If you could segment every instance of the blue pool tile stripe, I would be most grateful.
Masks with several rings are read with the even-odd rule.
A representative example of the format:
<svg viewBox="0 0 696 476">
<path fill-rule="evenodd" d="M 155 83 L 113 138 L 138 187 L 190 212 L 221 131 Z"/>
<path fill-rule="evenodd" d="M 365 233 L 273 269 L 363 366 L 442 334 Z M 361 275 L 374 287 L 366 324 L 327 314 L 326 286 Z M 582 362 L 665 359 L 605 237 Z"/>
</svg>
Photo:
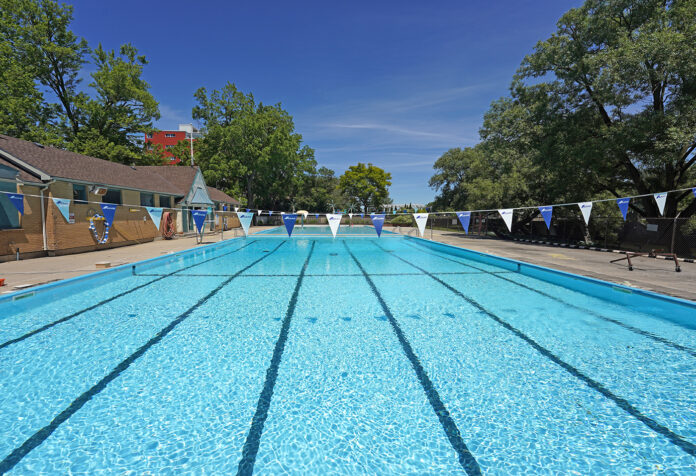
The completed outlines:
<svg viewBox="0 0 696 476">
<path fill-rule="evenodd" d="M 156 275 L 158 278 L 120 293 L 101 301 L 86 308 L 80 310 L 33 330 L 23 335 L 0 344 L 0 350 L 12 345 L 20 342 L 35 335 L 45 331 L 55 326 L 68 321 L 84 313 L 100 307 L 119 298 L 127 295 L 161 280 L 174 275 L 186 269 L 203 264 L 214 259 L 236 252 L 252 244 L 255 240 L 231 251 L 215 257 L 210 258 L 185 268 L 166 274 Z"/>
<path fill-rule="evenodd" d="M 696 456 L 696 446 L 681 436 L 652 419 L 644 415 L 635 407 L 625 399 L 616 395 L 599 382 L 584 374 L 579 370 L 566 362 L 500 317 L 487 309 L 473 298 L 468 296 L 431 273 L 401 257 L 394 254 L 393 256 L 419 270 L 430 277 L 449 290 L 466 301 L 487 316 L 523 340 L 543 356 L 550 360 L 587 385 L 615 403 L 621 409 L 644 424 L 652 430 L 664 436 L 672 443 L 691 456 Z M 380 245 L 373 241 L 375 245 L 381 249 Z"/>
<path fill-rule="evenodd" d="M 84 406 L 90 400 L 94 398 L 108 386 L 111 382 L 117 378 L 152 347 L 158 343 L 196 310 L 231 282 L 237 276 L 232 276 L 224 281 L 205 296 L 198 300 L 194 305 L 178 316 L 153 337 L 120 363 L 108 374 L 93 386 L 78 397 L 65 409 L 59 414 L 47 425 L 35 433 L 20 446 L 14 450 L 0 462 L 0 475 L 4 474 L 11 470 L 29 453 L 44 442 L 56 429 Z M 262 256 L 238 272 L 240 274 L 249 269 L 279 249 L 287 241 L 283 241 L 270 252 Z"/>
<path fill-rule="evenodd" d="M 696 350 L 687 347 L 650 332 L 625 323 L 613 318 L 606 316 L 591 309 L 576 305 L 563 299 L 540 290 L 503 276 L 498 276 L 503 273 L 487 271 L 483 269 L 455 259 L 443 256 L 433 252 L 423 251 L 423 247 L 417 247 L 410 243 L 405 243 L 423 253 L 428 254 L 449 261 L 490 274 L 518 286 L 553 300 L 567 306 L 586 313 L 605 321 L 619 326 L 631 332 L 638 334 L 682 352 L 684 352 L 696 358 Z M 438 273 L 432 273 L 437 275 Z"/>
<path fill-rule="evenodd" d="M 275 345 L 270 365 L 266 372 L 265 380 L 242 452 L 242 457 L 238 466 L 238 475 L 252 475 L 265 423 L 266 422 L 272 399 L 280 365 L 289 333 L 291 321 L 295 311 L 301 286 L 317 241 L 312 241 L 311 248 L 303 266 L 287 308 L 286 314 L 282 323 L 280 333 Z"/>
<path fill-rule="evenodd" d="M 466 445 L 457 426 L 428 375 L 414 351 L 400 326 L 372 279 L 349 248 L 348 244 L 344 241 L 345 248 L 362 272 L 371 289 L 381 306 L 405 354 L 409 360 L 424 391 L 433 410 L 437 416 L 444 431 L 451 445 L 457 454 L 461 466 L 470 476 L 482 474 L 477 461 Z"/>
<path fill-rule="evenodd" d="M 338 273 L 334 274 L 316 273 L 306 273 L 304 277 L 362 277 L 363 273 Z M 238 277 L 240 278 L 269 277 L 298 277 L 300 274 L 245 274 Z M 232 274 L 178 274 L 177 277 L 228 277 Z M 416 273 L 371 273 L 370 276 L 418 276 L 423 274 L 418 272 Z M 489 272 L 436 272 L 435 275 L 462 275 L 485 274 Z M 142 277 L 169 276 L 160 274 L 138 274 Z M 495 274 L 503 274 L 514 273 L 511 271 L 501 271 L 497 272 L 491 272 Z"/>
</svg>

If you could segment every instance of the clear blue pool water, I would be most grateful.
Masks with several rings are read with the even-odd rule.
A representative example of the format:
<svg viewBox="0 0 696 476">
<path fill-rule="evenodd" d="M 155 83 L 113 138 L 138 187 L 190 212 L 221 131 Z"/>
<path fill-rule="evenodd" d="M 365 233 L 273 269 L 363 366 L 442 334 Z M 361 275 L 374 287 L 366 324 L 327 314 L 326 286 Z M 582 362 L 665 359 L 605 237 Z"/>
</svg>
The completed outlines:
<svg viewBox="0 0 696 476">
<path fill-rule="evenodd" d="M 183 474 L 633 474 L 687 474 L 696 472 L 696 337 L 694 307 L 665 300 L 636 308 L 525 275 L 516 265 L 398 235 L 377 237 L 249 237 L 142 264 L 96 278 L 78 280 L 24 299 L 0 303 L 0 473 L 19 474 Z"/>
</svg>

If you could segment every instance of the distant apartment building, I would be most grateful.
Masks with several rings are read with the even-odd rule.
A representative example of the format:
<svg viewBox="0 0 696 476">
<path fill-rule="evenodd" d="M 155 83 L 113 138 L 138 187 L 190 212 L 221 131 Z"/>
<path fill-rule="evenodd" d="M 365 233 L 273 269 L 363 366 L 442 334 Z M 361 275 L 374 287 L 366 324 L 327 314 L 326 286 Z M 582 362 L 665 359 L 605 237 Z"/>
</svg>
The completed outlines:
<svg viewBox="0 0 696 476">
<path fill-rule="evenodd" d="M 169 130 L 165 130 L 146 134 L 145 139 L 145 143 L 152 148 L 156 145 L 160 145 L 163 149 L 165 156 L 170 159 L 172 165 L 181 162 L 181 157 L 175 157 L 169 149 L 176 145 L 179 141 L 184 140 L 195 142 L 195 140 L 201 137 L 202 133 L 192 124 L 179 124 L 177 131 Z"/>
</svg>

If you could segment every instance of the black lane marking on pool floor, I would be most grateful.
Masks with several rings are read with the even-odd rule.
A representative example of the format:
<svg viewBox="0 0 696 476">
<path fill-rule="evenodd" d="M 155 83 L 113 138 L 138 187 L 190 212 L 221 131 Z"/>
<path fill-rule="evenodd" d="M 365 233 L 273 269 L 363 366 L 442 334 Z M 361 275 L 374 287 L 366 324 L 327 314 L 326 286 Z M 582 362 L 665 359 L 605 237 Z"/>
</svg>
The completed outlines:
<svg viewBox="0 0 696 476">
<path fill-rule="evenodd" d="M 227 253 L 207 259 L 199 263 L 192 265 L 187 268 L 181 269 L 167 274 L 145 275 L 140 275 L 132 274 L 135 276 L 157 276 L 158 278 L 115 295 L 99 302 L 95 304 L 33 330 L 19 337 L 12 339 L 0 344 L 0 350 L 47 330 L 57 325 L 68 321 L 86 312 L 90 311 L 131 293 L 148 286 L 165 278 L 173 275 L 191 267 L 200 265 L 217 258 L 228 255 L 248 246 L 258 240 L 253 240 L 248 243 Z"/>
<path fill-rule="evenodd" d="M 413 248 L 417 249 L 421 252 L 431 255 L 468 267 L 493 275 L 501 279 L 570 307 L 589 314 L 600 319 L 617 325 L 629 331 L 640 335 L 680 351 L 687 353 L 696 358 L 696 350 L 687 347 L 645 330 L 638 328 L 584 307 L 573 304 L 553 295 L 503 276 L 498 276 L 501 272 L 491 272 L 463 262 L 434 253 L 426 251 L 422 251 L 422 248 L 410 243 L 404 243 Z M 514 274 L 514 272 L 508 272 L 507 274 Z"/>
<path fill-rule="evenodd" d="M 664 436 L 672 443 L 691 456 L 696 456 L 696 446 L 681 436 L 652 419 L 644 415 L 635 407 L 625 399 L 616 395 L 599 382 L 584 374 L 578 369 L 563 360 L 497 315 L 487 309 L 477 301 L 420 267 L 395 254 L 393 256 L 419 270 L 430 277 L 449 290 L 463 299 L 500 325 L 527 343 L 543 356 L 556 364 L 578 379 L 582 381 L 588 386 L 616 404 L 620 408 L 654 431 Z M 380 244 L 374 243 L 377 247 L 381 248 Z"/>
<path fill-rule="evenodd" d="M 238 475 L 252 475 L 265 423 L 268 415 L 282 357 L 289 333 L 291 321 L 296 307 L 306 268 L 313 253 L 316 241 L 313 241 L 308 255 L 305 261 L 288 305 L 287 311 L 282 323 L 280 333 L 275 345 L 270 365 L 267 370 L 265 380 L 242 452 L 242 457 L 238 466 Z"/>
<path fill-rule="evenodd" d="M 44 442 L 62 424 L 78 411 L 90 400 L 94 398 L 108 386 L 111 382 L 117 378 L 152 347 L 158 343 L 194 312 L 233 280 L 234 276 L 225 280 L 205 296 L 198 300 L 194 305 L 178 316 L 165 327 L 128 357 L 122 361 L 108 374 L 93 386 L 78 397 L 48 424 L 35 433 L 20 446 L 14 450 L 0 462 L 0 475 L 4 474 L 13 468 L 29 453 Z M 239 271 L 239 274 L 252 267 L 269 256 L 287 242 L 283 241 L 271 252 L 263 255 L 259 258 Z"/>
<path fill-rule="evenodd" d="M 461 466 L 470 475 L 481 475 L 481 470 L 477 461 L 464 442 L 461 433 L 420 361 L 396 319 L 373 281 L 345 242 L 344 246 L 356 264 L 361 270 L 370 287 L 372 292 L 380 304 L 406 356 L 410 362 L 433 410 L 437 416 L 444 431 L 451 445 L 456 452 Z"/>
</svg>

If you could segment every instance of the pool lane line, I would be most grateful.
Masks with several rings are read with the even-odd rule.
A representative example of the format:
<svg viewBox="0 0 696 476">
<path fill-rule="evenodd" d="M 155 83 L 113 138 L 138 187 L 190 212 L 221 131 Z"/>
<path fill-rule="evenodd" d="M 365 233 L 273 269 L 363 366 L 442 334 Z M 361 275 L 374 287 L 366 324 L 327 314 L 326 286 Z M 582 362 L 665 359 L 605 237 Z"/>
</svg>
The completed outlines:
<svg viewBox="0 0 696 476">
<path fill-rule="evenodd" d="M 491 311 L 486 308 L 473 298 L 464 294 L 460 291 L 434 275 L 403 258 L 395 254 L 393 256 L 421 271 L 455 294 L 459 296 L 488 317 L 523 340 L 543 356 L 559 366 L 594 390 L 613 402 L 620 408 L 654 431 L 665 437 L 672 443 L 691 456 L 696 456 L 696 446 L 681 436 L 652 419 L 644 415 L 635 407 L 625 399 L 616 395 L 599 382 L 584 374 L 578 369 L 563 360 L 525 334 Z M 378 244 L 374 243 L 377 247 L 381 248 Z"/>
<path fill-rule="evenodd" d="M 250 245 L 256 240 L 254 240 L 236 249 L 222 255 L 211 258 L 191 266 L 166 274 L 156 275 L 158 278 L 115 295 L 99 302 L 93 305 L 83 309 L 33 330 L 23 335 L 0 344 L 0 350 L 47 330 L 57 325 L 68 321 L 84 313 L 95 309 L 99 307 L 131 293 L 148 286 L 165 278 L 169 277 L 186 269 L 203 264 L 213 259 L 228 255 L 236 252 Z M 143 275 L 134 275 L 135 276 L 145 276 Z"/>
<path fill-rule="evenodd" d="M 236 277 L 232 276 L 225 280 L 205 296 L 198 300 L 194 305 L 178 316 L 148 341 L 120 363 L 108 374 L 93 386 L 78 397 L 65 409 L 59 414 L 47 425 L 42 428 L 29 438 L 19 447 L 14 450 L 0 462 L 0 475 L 5 474 L 12 469 L 29 453 L 44 442 L 56 429 L 84 406 L 90 400 L 94 398 L 107 387 L 107 385 L 117 378 L 152 347 L 157 344 L 195 311 L 231 282 Z M 239 274 L 252 267 L 279 249 L 287 241 L 283 241 L 275 249 L 259 258 L 238 272 Z"/>
<path fill-rule="evenodd" d="M 469 476 L 482 474 L 477 461 L 464 442 L 461 433 L 420 361 L 400 326 L 374 282 L 345 242 L 344 246 L 356 264 L 360 268 L 374 295 L 377 299 L 391 326 L 406 356 L 410 362 L 433 410 L 437 416 L 442 427 L 452 447 L 458 455 L 459 463 Z"/>
<path fill-rule="evenodd" d="M 301 286 L 304 278 L 304 274 L 314 250 L 317 241 L 313 241 L 309 252 L 297 281 L 281 326 L 279 336 L 276 342 L 270 364 L 267 370 L 264 385 L 258 400 L 254 416 L 242 450 L 242 457 L 238 465 L 237 475 L 252 475 L 264 427 L 270 407 L 282 357 L 288 337 L 292 318 L 295 311 Z"/>
<path fill-rule="evenodd" d="M 363 277 L 363 273 L 340 273 L 332 274 L 306 273 L 304 277 Z M 270 277 L 298 277 L 300 274 L 245 274 L 238 277 L 241 278 Z M 228 277 L 232 274 L 180 274 L 175 277 Z M 419 272 L 417 273 L 373 273 L 369 276 L 420 276 L 423 274 Z M 488 274 L 484 272 L 436 272 L 435 275 L 465 275 Z M 497 272 L 491 272 L 497 274 L 511 274 L 516 272 L 510 271 L 501 271 Z M 140 274 L 137 276 L 165 276 L 160 274 Z"/>
<path fill-rule="evenodd" d="M 404 243 L 422 252 L 428 254 L 468 267 L 479 270 L 483 272 L 494 276 L 523 288 L 531 291 L 567 306 L 589 314 L 604 321 L 612 323 L 621 327 L 629 331 L 650 339 L 692 356 L 696 358 L 696 350 L 691 348 L 677 343 L 653 333 L 609 317 L 587 308 L 573 304 L 553 295 L 503 276 L 499 276 L 500 272 L 493 272 L 450 258 L 426 251 L 421 251 L 421 249 L 410 243 Z"/>
</svg>

